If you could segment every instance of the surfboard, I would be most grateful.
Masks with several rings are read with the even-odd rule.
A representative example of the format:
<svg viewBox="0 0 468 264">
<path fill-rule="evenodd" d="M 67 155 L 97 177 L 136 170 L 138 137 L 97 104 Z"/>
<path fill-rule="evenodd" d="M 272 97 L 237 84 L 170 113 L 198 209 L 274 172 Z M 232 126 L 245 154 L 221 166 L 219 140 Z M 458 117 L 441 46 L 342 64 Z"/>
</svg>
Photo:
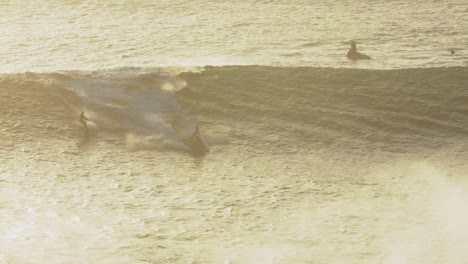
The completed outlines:
<svg viewBox="0 0 468 264">
<path fill-rule="evenodd" d="M 354 60 L 371 60 L 370 56 L 368 56 L 368 55 L 357 52 L 355 53 L 348 53 L 347 56 L 349 59 Z"/>
</svg>

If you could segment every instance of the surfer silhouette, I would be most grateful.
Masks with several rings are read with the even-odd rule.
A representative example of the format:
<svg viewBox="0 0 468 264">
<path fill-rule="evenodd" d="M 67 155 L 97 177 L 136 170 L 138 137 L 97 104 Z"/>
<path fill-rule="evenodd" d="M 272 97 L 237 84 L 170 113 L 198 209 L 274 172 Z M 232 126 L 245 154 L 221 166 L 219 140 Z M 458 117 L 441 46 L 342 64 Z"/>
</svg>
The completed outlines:
<svg viewBox="0 0 468 264">
<path fill-rule="evenodd" d="M 450 51 L 452 56 L 453 55 L 455 54 L 455 50 L 454 52 L 453 47 Z"/>
<path fill-rule="evenodd" d="M 84 126 L 86 135 L 88 131 L 88 128 L 87 121 L 91 121 L 85 116 L 84 111 L 81 111 L 79 119 L 80 123 Z"/>
<path fill-rule="evenodd" d="M 188 147 L 189 147 L 191 151 L 194 156 L 199 156 L 205 154 L 208 150 L 201 138 L 198 125 L 197 125 L 192 133 L 192 135 L 188 137 L 188 138 L 184 140 L 184 144 Z"/>
<path fill-rule="evenodd" d="M 192 134 L 192 138 L 196 138 L 199 139 L 200 137 L 199 127 L 197 125 L 196 127 Z"/>
<path fill-rule="evenodd" d="M 348 51 L 346 55 L 349 59 L 353 60 L 370 59 L 372 59 L 367 55 L 363 54 L 357 51 L 357 47 L 355 42 L 353 41 L 351 41 L 351 47 Z"/>
<path fill-rule="evenodd" d="M 357 47 L 355 42 L 353 40 L 351 43 L 351 47 L 348 52 L 347 54 L 348 58 L 350 56 L 352 56 L 358 53 L 357 51 Z"/>
<path fill-rule="evenodd" d="M 198 124 L 192 133 L 192 135 L 188 137 L 185 141 L 187 144 L 192 145 L 197 141 L 200 140 L 200 134 Z"/>
</svg>

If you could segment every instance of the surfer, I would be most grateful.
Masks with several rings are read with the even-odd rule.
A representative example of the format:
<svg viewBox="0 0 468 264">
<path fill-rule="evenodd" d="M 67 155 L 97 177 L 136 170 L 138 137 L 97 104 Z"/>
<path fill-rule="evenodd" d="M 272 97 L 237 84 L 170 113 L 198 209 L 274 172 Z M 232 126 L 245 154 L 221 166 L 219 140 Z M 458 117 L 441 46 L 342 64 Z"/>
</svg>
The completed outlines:
<svg viewBox="0 0 468 264">
<path fill-rule="evenodd" d="M 195 138 L 200 139 L 200 134 L 198 125 L 197 125 L 192 134 L 192 138 Z"/>
<path fill-rule="evenodd" d="M 351 41 L 351 47 L 348 51 L 346 56 L 350 59 L 353 60 L 367 59 L 371 59 L 369 56 L 358 52 L 357 49 L 356 43 L 353 41 Z"/>
<path fill-rule="evenodd" d="M 454 49 L 452 48 L 450 52 L 451 52 L 451 55 L 454 55 L 455 53 Z"/>
<path fill-rule="evenodd" d="M 185 144 L 194 145 L 195 142 L 200 140 L 200 134 L 198 124 L 192 133 L 192 135 L 187 138 L 187 139 L 183 141 L 187 143 Z"/>
<path fill-rule="evenodd" d="M 86 133 L 88 132 L 88 128 L 87 121 L 91 121 L 85 116 L 84 111 L 81 111 L 79 119 L 80 123 L 84 126 L 85 130 L 85 134 Z"/>
<path fill-rule="evenodd" d="M 197 156 L 205 154 L 208 150 L 201 138 L 198 125 L 197 125 L 192 133 L 193 134 L 183 141 L 186 146 L 189 147 L 193 155 Z"/>
</svg>

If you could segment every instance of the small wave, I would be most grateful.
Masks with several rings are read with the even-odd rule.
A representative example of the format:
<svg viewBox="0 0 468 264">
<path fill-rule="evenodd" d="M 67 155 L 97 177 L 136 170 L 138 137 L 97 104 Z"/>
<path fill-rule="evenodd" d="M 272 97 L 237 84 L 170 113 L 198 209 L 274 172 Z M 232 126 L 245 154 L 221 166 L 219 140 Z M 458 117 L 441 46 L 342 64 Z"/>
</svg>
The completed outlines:
<svg viewBox="0 0 468 264">
<path fill-rule="evenodd" d="M 316 47 L 322 45 L 322 43 L 316 42 L 309 42 L 305 43 L 297 46 L 300 48 Z"/>
<path fill-rule="evenodd" d="M 290 53 L 286 53 L 281 56 L 288 57 L 298 57 L 303 56 L 303 54 L 299 52 L 294 52 Z"/>
</svg>

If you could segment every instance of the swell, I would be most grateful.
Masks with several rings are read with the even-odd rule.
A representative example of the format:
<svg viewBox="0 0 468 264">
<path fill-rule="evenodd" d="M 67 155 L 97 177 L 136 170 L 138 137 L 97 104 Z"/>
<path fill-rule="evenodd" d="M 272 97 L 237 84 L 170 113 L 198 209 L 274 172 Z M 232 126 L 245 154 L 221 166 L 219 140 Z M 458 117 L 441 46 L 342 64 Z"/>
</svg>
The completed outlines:
<svg viewBox="0 0 468 264">
<path fill-rule="evenodd" d="M 0 114 L 1 126 L 0 131 L 2 134 L 3 142 L 9 142 L 14 145 L 27 141 L 40 141 L 45 138 L 64 139 L 75 138 L 77 134 L 70 121 L 74 119 L 74 110 L 80 106 L 80 101 L 76 95 L 71 91 L 66 89 L 61 85 L 43 76 L 31 73 L 22 73 L 20 74 L 0 74 Z"/>
<path fill-rule="evenodd" d="M 295 68 L 283 68 L 256 66 L 234 66 L 232 67 L 208 67 L 201 74 L 185 73 L 180 76 L 188 81 L 188 87 L 180 92 L 181 99 L 192 111 L 209 118 L 211 122 L 221 121 L 258 135 L 255 140 L 262 141 L 268 135 L 275 134 L 285 145 L 306 146 L 334 146 L 346 148 L 394 148 L 398 150 L 445 145 L 464 138 L 468 131 L 467 105 L 468 69 L 462 67 L 421 69 L 387 70 L 340 69 L 303 67 Z"/>
<path fill-rule="evenodd" d="M 190 133 L 195 125 L 200 125 L 202 134 L 210 145 L 215 145 L 219 142 L 229 142 L 237 146 L 246 146 L 268 151 L 328 148 L 365 151 L 378 150 L 404 152 L 423 148 L 435 149 L 449 145 L 461 144 L 467 135 L 468 119 L 468 69 L 463 67 L 393 70 L 335 69 L 331 68 L 244 66 L 224 66 L 220 67 L 206 67 L 200 71 L 189 71 L 182 69 L 129 68 L 88 72 L 75 72 L 3 74 L 0 79 L 0 116 L 3 136 L 20 141 L 47 138 L 77 139 L 81 136 L 82 130 L 77 117 L 83 109 L 95 122 L 99 134 L 116 135 L 121 138 L 131 138 L 136 142 L 149 142 L 150 148 L 159 145 L 175 144 Z"/>
</svg>

